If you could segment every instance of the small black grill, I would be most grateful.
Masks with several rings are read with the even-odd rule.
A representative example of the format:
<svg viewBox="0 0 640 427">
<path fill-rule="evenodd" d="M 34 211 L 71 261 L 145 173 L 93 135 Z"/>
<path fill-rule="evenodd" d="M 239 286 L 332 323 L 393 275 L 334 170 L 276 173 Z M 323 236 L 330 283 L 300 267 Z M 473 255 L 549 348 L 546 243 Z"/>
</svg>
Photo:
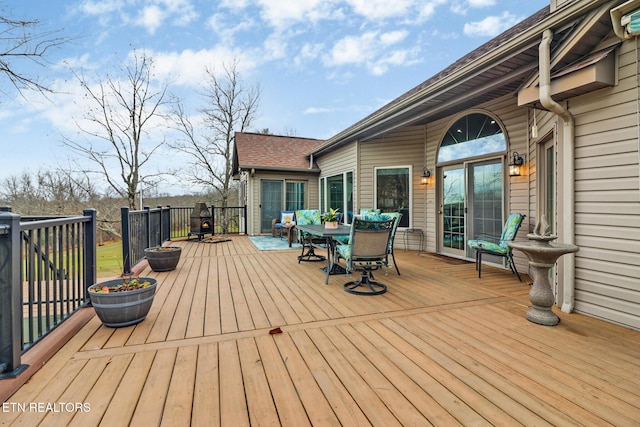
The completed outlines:
<svg viewBox="0 0 640 427">
<path fill-rule="evenodd" d="M 205 235 L 209 234 L 213 235 L 213 218 L 205 202 L 197 202 L 194 207 L 193 211 L 190 216 L 190 231 L 189 235 L 194 235 L 198 236 L 199 240 L 202 240 Z"/>
</svg>

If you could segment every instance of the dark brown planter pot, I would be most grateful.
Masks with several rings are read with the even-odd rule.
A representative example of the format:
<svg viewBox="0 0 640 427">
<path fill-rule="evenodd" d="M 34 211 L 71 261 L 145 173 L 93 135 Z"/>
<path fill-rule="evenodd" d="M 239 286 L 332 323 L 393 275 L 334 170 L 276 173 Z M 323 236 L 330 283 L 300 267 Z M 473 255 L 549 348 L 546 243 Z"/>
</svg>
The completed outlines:
<svg viewBox="0 0 640 427">
<path fill-rule="evenodd" d="M 156 272 L 164 272 L 174 270 L 178 264 L 181 254 L 182 248 L 178 246 L 169 246 L 165 247 L 157 247 L 145 249 L 145 255 L 152 270 Z"/>
<path fill-rule="evenodd" d="M 100 293 L 91 291 L 99 285 L 95 284 L 89 287 L 89 295 L 93 306 L 97 315 L 105 326 L 116 328 L 128 326 L 136 324 L 145 319 L 151 307 L 154 298 L 157 285 L 157 280 L 149 277 L 140 277 L 140 282 L 149 282 L 152 284 L 145 288 L 122 292 Z M 116 279 L 100 283 L 100 285 L 108 287 L 116 286 L 123 283 L 123 279 Z"/>
</svg>

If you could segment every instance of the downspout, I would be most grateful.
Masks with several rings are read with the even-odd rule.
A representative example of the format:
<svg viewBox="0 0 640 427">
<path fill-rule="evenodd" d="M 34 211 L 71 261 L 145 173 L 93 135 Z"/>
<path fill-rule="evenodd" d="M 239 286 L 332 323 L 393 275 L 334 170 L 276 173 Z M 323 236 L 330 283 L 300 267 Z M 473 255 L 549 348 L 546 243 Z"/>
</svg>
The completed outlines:
<svg viewBox="0 0 640 427">
<path fill-rule="evenodd" d="M 544 31 L 542 40 L 539 46 L 539 68 L 540 90 L 540 101 L 543 106 L 561 118 L 563 122 L 562 145 L 563 150 L 562 163 L 563 168 L 562 183 L 562 205 L 563 209 L 562 222 L 562 243 L 574 244 L 575 238 L 575 172 L 574 168 L 575 158 L 574 150 L 575 134 L 575 125 L 574 118 L 567 109 L 551 98 L 550 58 L 550 46 L 553 36 L 552 30 L 548 29 Z M 566 313 L 572 312 L 574 307 L 575 293 L 575 254 L 567 254 L 562 259 L 564 263 L 563 267 L 563 298 L 561 310 Z"/>
</svg>

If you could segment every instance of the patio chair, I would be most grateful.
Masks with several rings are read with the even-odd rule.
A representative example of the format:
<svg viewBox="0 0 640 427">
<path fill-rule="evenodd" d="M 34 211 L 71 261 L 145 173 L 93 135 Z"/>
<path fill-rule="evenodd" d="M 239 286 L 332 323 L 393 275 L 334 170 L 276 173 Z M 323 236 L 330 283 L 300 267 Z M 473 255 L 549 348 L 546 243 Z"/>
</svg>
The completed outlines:
<svg viewBox="0 0 640 427">
<path fill-rule="evenodd" d="M 483 240 L 481 239 L 468 241 L 468 246 L 476 252 L 476 269 L 478 272 L 478 277 L 481 278 L 481 273 L 482 255 L 483 253 L 506 258 L 511 270 L 518 278 L 522 283 L 522 280 L 515 265 L 512 254 L 512 250 L 507 243 L 515 239 L 515 238 L 523 220 L 527 216 L 519 213 L 511 213 L 507 219 L 503 228 L 502 233 L 498 241 Z"/>
<path fill-rule="evenodd" d="M 400 222 L 402 218 L 402 213 L 396 212 L 391 212 L 387 213 L 382 213 L 381 215 L 390 219 L 394 219 L 395 220 L 389 242 L 388 249 L 388 253 L 392 256 L 393 263 L 398 275 L 400 275 L 399 269 L 395 258 L 394 249 L 394 241 L 397 230 Z"/>
<path fill-rule="evenodd" d="M 274 218 L 272 222 L 272 237 L 278 235 L 282 238 L 288 227 L 291 223 L 295 221 L 295 211 L 289 211 L 283 210 L 280 214 L 280 218 Z"/>
<path fill-rule="evenodd" d="M 380 214 L 382 210 L 378 209 L 368 208 L 363 208 L 361 209 L 360 210 L 360 215 L 361 215 Z"/>
<path fill-rule="evenodd" d="M 384 212 L 386 213 L 375 214 L 373 213 L 365 214 L 357 216 L 358 218 L 373 221 L 379 221 L 393 219 L 394 223 L 391 235 L 389 241 L 388 253 L 392 256 L 393 263 L 398 275 L 400 275 L 399 268 L 395 259 L 394 248 L 394 241 L 398 226 L 402 217 L 402 213 L 396 212 Z M 348 240 L 343 243 L 347 244 Z"/>
<path fill-rule="evenodd" d="M 394 223 L 393 219 L 378 221 L 367 220 L 356 217 L 352 225 L 348 245 L 338 245 L 335 252 L 345 260 L 347 272 L 360 271 L 360 280 L 348 282 L 343 285 L 343 289 L 347 292 L 358 295 L 379 295 L 387 292 L 387 285 L 373 280 L 372 271 L 384 267 L 388 267 L 388 246 Z"/>
<path fill-rule="evenodd" d="M 326 243 L 325 238 L 319 238 L 307 233 L 298 230 L 298 240 L 302 247 L 302 251 L 300 256 L 298 256 L 298 262 L 305 261 L 322 261 L 326 260 L 326 257 L 315 253 L 315 247 L 319 246 Z M 296 224 L 300 225 L 321 224 L 321 216 L 319 210 L 299 210 L 295 212 Z"/>
</svg>

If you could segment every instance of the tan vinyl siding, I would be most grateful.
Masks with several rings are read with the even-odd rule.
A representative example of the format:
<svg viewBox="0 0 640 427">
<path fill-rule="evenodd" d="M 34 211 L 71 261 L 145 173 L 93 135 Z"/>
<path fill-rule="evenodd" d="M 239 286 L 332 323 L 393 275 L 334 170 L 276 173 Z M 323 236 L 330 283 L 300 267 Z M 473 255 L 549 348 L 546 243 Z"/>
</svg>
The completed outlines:
<svg viewBox="0 0 640 427">
<path fill-rule="evenodd" d="M 359 190 L 361 190 L 359 180 L 357 169 L 357 161 L 358 157 L 357 152 L 358 142 L 354 142 L 338 148 L 315 160 L 322 171 L 320 177 L 324 178 L 347 172 L 353 172 L 353 191 L 354 203 L 357 204 Z M 316 207 L 319 206 L 319 192 L 317 192 L 315 201 Z M 316 189 L 319 191 L 319 182 L 317 177 L 316 182 Z"/>
<path fill-rule="evenodd" d="M 411 179 L 412 197 L 410 217 L 410 227 L 425 230 L 425 194 L 427 190 L 427 186 L 420 183 L 424 165 L 425 150 L 424 146 L 425 140 L 425 126 L 414 126 L 401 129 L 362 143 L 360 150 L 360 176 L 363 183 L 359 200 L 359 207 L 375 207 L 375 181 L 374 172 L 376 167 L 410 166 L 412 175 Z M 418 249 L 419 240 L 411 241 L 414 250 Z M 403 239 L 397 239 L 397 243 Z"/>
<path fill-rule="evenodd" d="M 621 45 L 619 56 L 619 84 L 612 88 L 604 89 L 570 100 L 569 108 L 576 120 L 575 164 L 576 168 L 576 212 L 575 221 L 576 243 L 581 249 L 576 255 L 576 311 L 602 318 L 636 328 L 640 328 L 640 203 L 637 111 L 638 107 L 635 53 L 633 41 Z"/>
<path fill-rule="evenodd" d="M 248 214 L 249 218 L 248 235 L 257 235 L 261 234 L 261 180 L 265 179 L 270 180 L 281 180 L 301 182 L 306 182 L 305 189 L 306 193 L 305 203 L 308 209 L 318 209 L 318 180 L 316 174 L 311 174 L 271 171 L 257 171 L 254 176 L 249 179 L 250 184 L 248 189 L 250 200 L 247 207 L 252 210 Z"/>
<path fill-rule="evenodd" d="M 360 197 L 361 207 L 371 207 L 375 205 L 374 173 L 375 167 L 403 166 L 411 166 L 413 197 L 412 205 L 413 209 L 412 216 L 413 228 L 424 228 L 424 214 L 420 212 L 419 219 L 413 216 L 417 214 L 418 208 L 423 211 L 424 198 L 420 179 L 424 165 L 424 126 L 411 126 L 362 143 L 360 150 L 360 175 L 367 184 Z"/>
</svg>

